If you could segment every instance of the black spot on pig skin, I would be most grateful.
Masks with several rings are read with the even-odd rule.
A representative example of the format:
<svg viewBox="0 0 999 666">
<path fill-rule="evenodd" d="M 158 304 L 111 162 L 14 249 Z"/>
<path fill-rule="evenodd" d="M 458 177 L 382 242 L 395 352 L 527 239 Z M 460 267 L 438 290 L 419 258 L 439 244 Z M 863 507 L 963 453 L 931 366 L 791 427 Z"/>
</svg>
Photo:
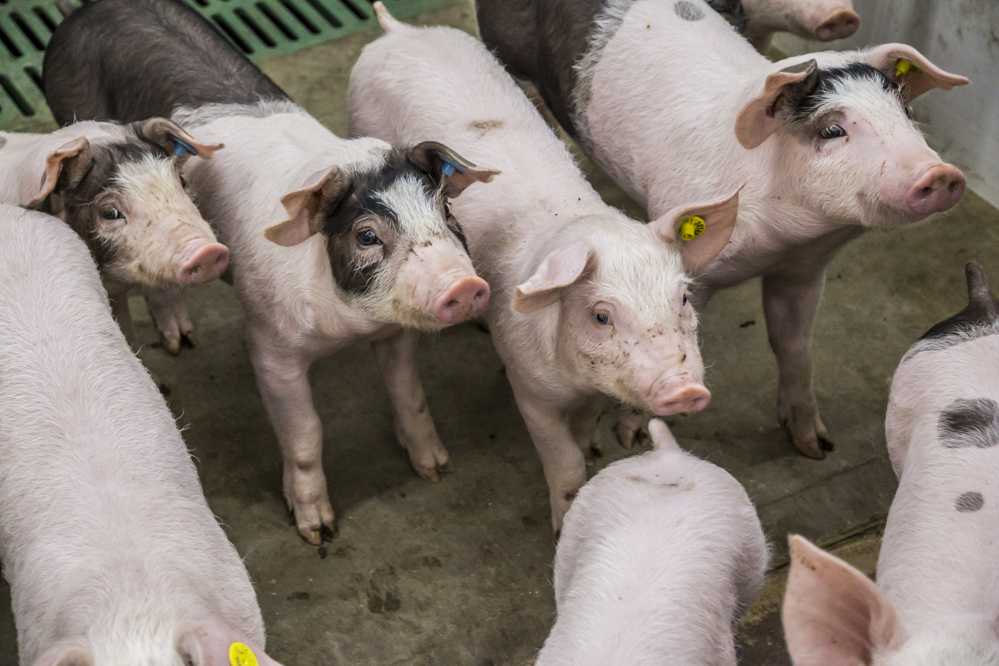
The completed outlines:
<svg viewBox="0 0 999 666">
<path fill-rule="evenodd" d="M 682 19 L 688 21 L 697 21 L 703 19 L 704 13 L 698 6 L 686 0 L 680 0 L 674 5 L 674 9 L 677 15 Z"/>
<path fill-rule="evenodd" d="M 966 492 L 958 497 L 955 503 L 955 507 L 958 512 L 967 513 L 976 512 L 982 509 L 984 504 L 984 499 L 982 494 L 978 492 Z"/>
<path fill-rule="evenodd" d="M 169 0 L 104 0 L 85 4 L 76 10 L 57 27 L 46 49 L 43 70 L 43 88 L 54 117 L 60 125 L 79 119 L 131 122 L 158 116 L 169 117 L 177 106 L 197 107 L 207 104 L 252 104 L 269 100 L 288 100 L 287 95 L 244 56 L 230 45 L 209 22 L 183 3 Z"/>
<path fill-rule="evenodd" d="M 947 448 L 988 448 L 999 445 L 999 403 L 991 399 L 977 398 L 975 399 L 960 399 L 950 404 L 941 414 L 938 428 L 941 441 Z"/>
<path fill-rule="evenodd" d="M 578 137 L 578 131 L 573 121 L 576 114 L 574 93 L 578 83 L 578 74 L 575 65 L 588 50 L 596 17 L 606 7 L 606 0 L 476 0 L 477 17 L 481 36 L 489 49 L 495 53 L 513 75 L 530 81 L 535 84 L 546 104 L 560 124 L 571 136 Z"/>
<path fill-rule="evenodd" d="M 965 268 L 968 293 L 968 304 L 966 308 L 954 316 L 935 325 L 922 336 L 919 340 L 936 339 L 966 332 L 974 328 L 992 325 L 999 321 L 999 301 L 992 292 L 983 268 L 976 262 L 969 262 Z"/>
</svg>

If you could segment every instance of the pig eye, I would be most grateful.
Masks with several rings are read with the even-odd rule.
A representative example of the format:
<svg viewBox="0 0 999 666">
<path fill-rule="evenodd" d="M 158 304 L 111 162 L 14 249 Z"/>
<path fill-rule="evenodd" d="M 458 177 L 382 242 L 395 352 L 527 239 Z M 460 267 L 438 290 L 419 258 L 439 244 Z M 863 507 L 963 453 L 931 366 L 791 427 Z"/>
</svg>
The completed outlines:
<svg viewBox="0 0 999 666">
<path fill-rule="evenodd" d="M 183 175 L 179 173 L 179 179 L 182 186 L 182 188 L 187 188 L 187 182 Z"/>
<path fill-rule="evenodd" d="M 684 305 L 685 306 L 688 302 L 688 296 L 685 294 L 683 294 L 682 299 L 682 305 Z"/>
<path fill-rule="evenodd" d="M 370 229 L 364 229 L 357 234 L 357 239 L 360 245 L 367 247 L 375 245 L 379 243 L 379 239 L 374 231 Z"/>
<path fill-rule="evenodd" d="M 819 135 L 822 139 L 827 140 L 838 138 L 846 136 L 846 133 L 841 126 L 837 124 L 833 124 L 823 129 L 819 132 Z"/>
<path fill-rule="evenodd" d="M 115 207 L 109 207 L 101 210 L 101 215 L 103 219 L 108 220 L 115 220 L 123 218 L 120 211 Z"/>
<path fill-rule="evenodd" d="M 603 325 L 610 325 L 610 315 L 605 312 L 595 312 L 595 318 L 598 324 Z"/>
</svg>

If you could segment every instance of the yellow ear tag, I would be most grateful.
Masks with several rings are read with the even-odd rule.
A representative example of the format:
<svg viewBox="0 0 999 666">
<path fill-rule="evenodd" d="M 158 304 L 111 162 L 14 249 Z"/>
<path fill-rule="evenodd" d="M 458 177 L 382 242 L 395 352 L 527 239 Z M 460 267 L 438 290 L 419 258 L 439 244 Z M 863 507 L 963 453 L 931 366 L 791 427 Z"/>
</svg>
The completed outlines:
<svg viewBox="0 0 999 666">
<path fill-rule="evenodd" d="M 704 219 L 698 216 L 693 216 L 684 220 L 680 227 L 680 236 L 682 240 L 689 241 L 700 235 L 704 232 L 706 225 Z"/>
<path fill-rule="evenodd" d="M 895 76 L 899 77 L 911 71 L 914 73 L 919 73 L 922 71 L 919 67 L 908 61 L 903 59 L 899 59 L 896 64 Z"/>
<path fill-rule="evenodd" d="M 245 644 L 239 642 L 235 642 L 230 645 L 229 652 L 229 658 L 230 666 L 258 666 L 258 661 L 251 649 Z"/>
</svg>

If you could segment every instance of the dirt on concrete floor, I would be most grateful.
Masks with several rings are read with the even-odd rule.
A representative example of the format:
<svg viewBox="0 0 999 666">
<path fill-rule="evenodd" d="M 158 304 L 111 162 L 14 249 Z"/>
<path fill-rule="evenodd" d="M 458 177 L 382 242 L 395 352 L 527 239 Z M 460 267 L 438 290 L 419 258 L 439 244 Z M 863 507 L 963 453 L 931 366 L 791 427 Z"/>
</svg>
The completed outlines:
<svg viewBox="0 0 999 666">
<path fill-rule="evenodd" d="M 429 406 L 458 471 L 433 485 L 418 479 L 395 439 L 387 399 L 368 349 L 363 345 L 315 363 L 312 372 L 313 397 L 324 427 L 324 465 L 341 536 L 322 550 L 305 545 L 289 522 L 281 490 L 281 457 L 259 397 L 245 348 L 242 310 L 228 285 L 216 283 L 192 291 L 186 298 L 202 342 L 175 359 L 164 353 L 140 295 L 132 298 L 147 367 L 171 386 L 169 402 L 195 455 L 208 500 L 244 559 L 256 586 L 267 626 L 269 653 L 286 665 L 518 665 L 530 663 L 554 621 L 551 565 L 555 547 L 549 523 L 548 494 L 541 467 L 487 334 L 469 324 L 424 339 L 419 360 Z M 837 446 L 825 462 L 802 458 L 776 424 L 776 368 L 767 340 L 757 280 L 717 294 L 702 317 L 701 340 L 713 402 L 703 413 L 669 420 L 682 446 L 734 473 L 756 503 L 774 550 L 773 570 L 763 593 L 739 626 L 742 662 L 750 666 L 788 664 L 779 623 L 788 532 L 798 532 L 827 545 L 870 575 L 874 570 L 879 530 L 896 487 L 884 444 L 883 420 L 891 375 L 904 352 L 929 326 L 965 307 L 964 263 L 975 258 L 999 281 L 999 234 L 996 211 L 970 192 L 957 208 L 922 225 L 890 234 L 872 232 L 847 247 L 830 267 L 813 339 L 816 390 L 823 417 Z M 263 66 L 296 100 L 338 134 L 347 135 L 345 83 L 361 47 L 379 34 L 374 30 L 268 61 Z M 15 666 L 16 643 L 7 587 L 0 588 L 0 666 Z M 418 18 L 417 23 L 475 29 L 471 8 L 462 3 Z M 588 162 L 581 163 L 606 200 L 639 216 L 642 212 Z M 605 454 L 590 471 L 641 450 L 621 451 L 605 426 Z"/>
</svg>

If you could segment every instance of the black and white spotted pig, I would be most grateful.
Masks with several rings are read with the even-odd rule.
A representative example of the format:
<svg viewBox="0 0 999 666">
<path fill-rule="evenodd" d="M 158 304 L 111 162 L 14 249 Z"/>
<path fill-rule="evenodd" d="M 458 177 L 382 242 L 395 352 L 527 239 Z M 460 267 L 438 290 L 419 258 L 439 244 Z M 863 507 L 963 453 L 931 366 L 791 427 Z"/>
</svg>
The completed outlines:
<svg viewBox="0 0 999 666">
<path fill-rule="evenodd" d="M 127 291 L 137 285 L 167 289 L 190 287 L 217 279 L 227 266 L 228 253 L 191 200 L 179 172 L 191 155 L 208 160 L 221 146 L 200 143 L 179 126 L 164 118 L 150 118 L 126 124 L 85 121 L 72 123 L 48 134 L 0 133 L 0 202 L 49 212 L 63 220 L 85 240 L 99 268 L 114 316 L 133 349 L 138 347 L 128 306 Z"/>
<path fill-rule="evenodd" d="M 889 513 L 878 562 L 876 587 L 866 576 L 797 536 L 791 539 L 792 566 L 783 613 L 788 645 L 796 666 L 994 666 L 999 663 L 999 495 L 999 302 L 990 290 L 981 266 L 972 262 L 966 267 L 970 304 L 961 313 L 931 328 L 905 355 L 893 378 L 886 423 L 887 444 L 900 484 Z"/>
<path fill-rule="evenodd" d="M 284 458 L 284 494 L 302 536 L 316 546 L 335 532 L 335 524 L 322 463 L 323 429 L 312 402 L 308 371 L 314 361 L 362 340 L 370 343 L 393 405 L 397 436 L 419 475 L 432 481 L 453 468 L 430 415 L 414 361 L 418 330 L 437 330 L 476 316 L 488 302 L 489 286 L 474 273 L 460 225 L 449 213 L 448 200 L 476 182 L 488 181 L 494 172 L 479 170 L 443 145 L 431 141 L 399 148 L 375 139 L 341 140 L 288 98 L 278 87 L 232 47 L 203 18 L 182 3 L 165 0 L 104 0 L 75 9 L 54 34 L 45 58 L 45 90 L 56 117 L 111 118 L 122 121 L 154 115 L 170 116 L 204 138 L 227 146 L 214 160 L 192 160 L 184 173 L 203 213 L 217 228 L 232 252 L 233 284 L 246 313 L 248 347 L 263 402 L 276 431 Z"/>
<path fill-rule="evenodd" d="M 965 176 L 929 147 L 907 109 L 913 99 L 936 88 L 949 90 L 969 80 L 943 71 L 912 47 L 892 43 L 864 51 L 811 53 L 774 63 L 758 53 L 701 0 L 531 0 L 539 9 L 535 23 L 506 26 L 493 37 L 511 39 L 507 45 L 490 40 L 487 15 L 480 15 L 480 27 L 488 46 L 516 65 L 531 52 L 523 44 L 534 37 L 536 50 L 545 48 L 529 75 L 554 115 L 601 167 L 655 219 L 685 202 L 706 200 L 743 183 L 738 218 L 728 245 L 710 262 L 693 271 L 693 304 L 702 311 L 714 293 L 760 276 L 769 339 L 779 367 L 777 419 L 787 427 L 797 448 L 808 457 L 823 458 L 832 445 L 820 416 L 812 379 L 809 336 L 821 296 L 825 267 L 848 242 L 871 229 L 894 230 L 955 206 L 965 192 Z M 623 445 L 630 446 L 632 427 L 617 430 Z"/>
</svg>

